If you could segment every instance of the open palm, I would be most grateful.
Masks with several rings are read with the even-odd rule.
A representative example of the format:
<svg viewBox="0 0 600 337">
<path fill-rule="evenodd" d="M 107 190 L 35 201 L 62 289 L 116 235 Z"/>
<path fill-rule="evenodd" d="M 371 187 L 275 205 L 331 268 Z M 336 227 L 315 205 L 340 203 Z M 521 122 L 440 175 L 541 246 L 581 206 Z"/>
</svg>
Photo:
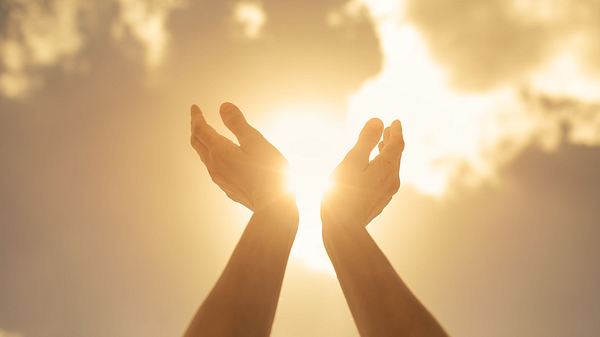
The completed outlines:
<svg viewBox="0 0 600 337">
<path fill-rule="evenodd" d="M 191 127 L 192 131 L 191 143 L 205 165 L 212 179 L 231 199 L 244 205 L 254 211 L 262 208 L 277 199 L 287 194 L 285 186 L 285 172 L 287 165 L 287 161 L 279 151 L 263 137 L 261 133 L 248 123 L 240 110 L 234 105 L 230 103 L 223 103 L 220 108 L 220 115 L 225 125 L 237 138 L 239 145 L 220 134 L 212 127 L 206 121 L 201 110 L 194 104 L 191 109 L 192 118 Z"/>
<path fill-rule="evenodd" d="M 395 121 L 385 129 L 381 120 L 377 119 L 370 119 L 365 125 L 360 134 L 358 141 L 335 170 L 333 175 L 334 185 L 323 201 L 321 211 L 324 226 L 334 226 L 339 225 L 363 228 L 385 208 L 400 187 L 399 171 L 401 156 L 404 147 L 404 143 L 400 121 Z M 379 153 L 373 160 L 369 160 L 370 154 L 377 145 L 379 149 Z M 380 141 L 383 132 L 383 141 Z"/>
</svg>

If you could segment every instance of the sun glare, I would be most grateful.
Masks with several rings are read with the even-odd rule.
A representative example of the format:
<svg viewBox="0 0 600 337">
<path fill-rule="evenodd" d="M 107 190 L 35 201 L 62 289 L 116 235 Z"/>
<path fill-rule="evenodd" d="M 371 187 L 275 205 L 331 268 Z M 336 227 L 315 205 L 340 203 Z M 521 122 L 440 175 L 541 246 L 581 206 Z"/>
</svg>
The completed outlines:
<svg viewBox="0 0 600 337">
<path fill-rule="evenodd" d="M 290 162 L 290 167 L 288 183 L 291 190 L 295 192 L 300 213 L 300 224 L 297 236 L 292 251 L 292 257 L 300 260 L 313 270 L 329 272 L 333 273 L 333 269 L 323 247 L 321 236 L 320 202 L 324 193 L 330 186 L 330 174 L 341 157 L 345 143 L 343 129 L 344 121 L 334 119 L 332 112 L 320 106 L 300 105 L 275 109 L 272 120 L 267 122 L 266 133 L 270 140 L 274 142 Z"/>
</svg>

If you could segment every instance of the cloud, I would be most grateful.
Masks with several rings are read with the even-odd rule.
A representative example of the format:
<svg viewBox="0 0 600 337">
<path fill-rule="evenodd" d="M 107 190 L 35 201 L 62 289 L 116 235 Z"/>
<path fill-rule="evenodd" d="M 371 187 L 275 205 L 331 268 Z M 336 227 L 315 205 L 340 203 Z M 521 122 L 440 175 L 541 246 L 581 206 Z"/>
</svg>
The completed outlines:
<svg viewBox="0 0 600 337">
<path fill-rule="evenodd" d="M 243 1 L 238 3 L 237 3 L 234 9 L 234 19 L 241 27 L 244 36 L 249 39 L 254 39 L 259 38 L 266 21 L 266 15 L 260 3 Z"/>
<path fill-rule="evenodd" d="M 77 27 L 77 17 L 81 7 L 76 0 L 60 0 L 45 2 L 21 0 L 12 0 L 2 5 L 5 15 L 0 42 L 0 92 L 9 97 L 17 97 L 22 95 L 28 90 L 34 87 L 40 81 L 34 70 L 52 65 L 64 60 L 73 55 L 80 49 L 83 43 L 83 38 Z"/>
<path fill-rule="evenodd" d="M 403 164 L 402 180 L 424 193 L 441 196 L 455 183 L 477 185 L 484 181 L 494 181 L 500 168 L 508 163 L 527 146 L 538 144 L 549 150 L 556 148 L 561 141 L 593 146 L 600 144 L 600 81 L 586 70 L 590 65 L 583 58 L 585 48 L 580 48 L 578 36 L 587 39 L 587 35 L 571 35 L 556 27 L 575 27 L 562 13 L 566 2 L 521 2 L 517 8 L 513 2 L 497 1 L 419 1 L 361 0 L 374 25 L 383 57 L 383 64 L 380 73 L 366 81 L 348 100 L 348 115 L 356 129 L 372 115 L 382 116 L 387 122 L 399 117 L 403 122 L 407 144 Z"/>
<path fill-rule="evenodd" d="M 409 21 L 414 23 L 423 34 L 433 58 L 448 70 L 452 84 L 457 88 L 469 90 L 484 90 L 525 78 L 537 70 L 536 67 L 567 47 L 589 54 L 589 60 L 598 67 L 598 58 L 593 59 L 600 49 L 596 41 L 600 33 L 600 28 L 597 23 L 600 18 L 600 2 L 595 0 L 572 1 L 566 0 L 452 0 L 448 1 L 424 0 L 408 0 L 406 4 L 406 16 Z"/>
<path fill-rule="evenodd" d="M 167 19 L 172 10 L 181 5 L 182 1 L 172 0 L 145 1 L 139 0 L 111 0 L 111 2 L 91 2 L 79 0 L 9 0 L 0 4 L 3 19 L 0 23 L 0 94 L 12 98 L 23 97 L 29 92 L 42 84 L 44 80 L 41 75 L 41 70 L 55 66 L 67 66 L 78 58 L 87 41 L 88 37 L 82 27 L 89 28 L 90 23 L 110 11 L 113 4 L 118 7 L 118 15 L 108 24 L 93 28 L 100 29 L 112 27 L 113 37 L 120 42 L 126 37 L 131 37 L 140 42 L 144 52 L 145 63 L 150 69 L 158 66 L 162 61 L 168 41 L 168 33 L 166 27 Z M 88 18 L 90 22 L 83 22 L 82 17 Z"/>
<path fill-rule="evenodd" d="M 143 1 L 139 0 L 115 0 L 120 7 L 119 18 L 114 27 L 113 33 L 116 39 L 122 39 L 126 32 L 128 32 L 145 47 L 145 64 L 151 68 L 156 67 L 162 62 L 168 40 L 168 33 L 165 27 L 168 16 L 171 11 L 181 5 L 181 1 L 177 0 Z"/>
<path fill-rule="evenodd" d="M 535 115 L 537 119 L 539 138 L 544 146 L 550 149 L 554 149 L 562 141 L 566 141 L 573 144 L 586 145 L 600 145 L 600 101 L 592 102 L 584 102 L 576 98 L 565 96 L 561 97 L 544 94 L 528 92 L 523 92 L 522 97 L 528 113 Z"/>
<path fill-rule="evenodd" d="M 542 61 L 551 50 L 560 32 L 559 27 L 546 23 L 554 21 L 554 5 L 547 1 L 519 1 L 495 0 L 481 1 L 477 0 L 451 1 L 441 1 L 425 0 L 423 1 L 409 1 L 407 5 L 407 16 L 421 31 L 428 43 L 428 47 L 434 59 L 447 68 L 453 85 L 462 89 L 472 90 L 477 89 L 487 89 L 496 85 L 505 83 L 525 74 Z"/>
<path fill-rule="evenodd" d="M 348 22 L 354 21 L 359 19 L 364 13 L 364 7 L 360 0 L 350 0 L 345 3 L 342 7 L 336 10 L 332 11 L 327 14 L 326 19 L 327 24 L 334 28 L 342 25 Z"/>
</svg>

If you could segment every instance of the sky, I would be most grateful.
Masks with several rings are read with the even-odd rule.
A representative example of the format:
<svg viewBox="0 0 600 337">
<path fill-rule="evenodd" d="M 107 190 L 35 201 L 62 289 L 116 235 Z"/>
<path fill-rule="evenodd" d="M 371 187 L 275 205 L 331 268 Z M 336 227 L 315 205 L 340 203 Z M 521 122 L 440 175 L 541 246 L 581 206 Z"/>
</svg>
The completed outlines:
<svg viewBox="0 0 600 337">
<path fill-rule="evenodd" d="M 221 102 L 232 101 L 289 158 L 298 188 L 301 225 L 287 270 L 272 336 L 359 336 L 319 239 L 318 201 L 328 174 L 352 143 L 362 123 L 372 117 L 402 120 L 406 143 L 401 171 L 402 189 L 386 209 L 368 228 L 405 282 L 452 336 L 596 336 L 600 330 L 600 221 L 600 24 L 600 0 L 329 0 L 325 1 L 59 0 L 0 0 L 0 337 L 72 337 L 181 336 L 194 313 L 219 276 L 251 214 L 215 187 L 189 143 L 189 105 L 197 103 L 217 129 L 226 133 L 216 113 Z"/>
</svg>

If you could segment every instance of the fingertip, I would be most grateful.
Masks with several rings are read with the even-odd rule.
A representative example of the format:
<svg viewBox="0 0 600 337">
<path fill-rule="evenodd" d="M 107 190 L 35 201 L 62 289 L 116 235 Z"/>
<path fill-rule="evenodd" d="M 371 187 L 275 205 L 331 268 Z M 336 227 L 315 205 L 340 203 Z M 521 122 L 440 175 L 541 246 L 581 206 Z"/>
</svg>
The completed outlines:
<svg viewBox="0 0 600 337">
<path fill-rule="evenodd" d="M 377 118 L 370 118 L 372 119 L 368 120 L 365 126 L 374 130 L 383 130 L 384 126 L 383 122 L 381 119 Z"/>
<path fill-rule="evenodd" d="M 382 121 L 378 118 L 372 118 L 366 122 L 360 135 L 359 140 L 364 143 L 367 143 L 370 148 L 376 146 L 378 142 L 382 135 L 384 126 Z"/>
<path fill-rule="evenodd" d="M 390 128 L 390 134 L 389 138 L 394 140 L 395 141 L 403 141 L 403 134 L 402 125 L 400 121 L 398 120 L 394 120 L 391 125 Z"/>
<path fill-rule="evenodd" d="M 221 104 L 219 111 L 222 119 L 226 126 L 231 129 L 232 128 L 237 129 L 240 125 L 245 119 L 238 107 L 233 104 L 229 102 L 226 102 Z M 234 133 L 239 130 L 232 130 Z"/>
<path fill-rule="evenodd" d="M 192 126 L 197 125 L 202 125 L 207 124 L 207 123 L 200 108 L 196 105 L 195 104 L 190 107 L 191 112 L 191 122 Z"/>
<path fill-rule="evenodd" d="M 226 114 L 232 111 L 239 110 L 235 104 L 229 102 L 225 102 L 223 103 L 222 103 L 219 110 L 221 114 Z"/>
<path fill-rule="evenodd" d="M 400 158 L 401 155 L 405 147 L 404 136 L 403 138 L 402 127 L 400 120 L 394 120 L 390 126 L 386 131 L 388 131 L 388 136 L 384 135 L 385 146 L 383 150 L 384 157 L 388 158 L 388 160 L 392 160 L 392 158 Z"/>
<path fill-rule="evenodd" d="M 395 128 L 399 131 L 402 132 L 402 122 L 401 124 L 400 120 L 397 119 L 393 121 L 391 126 Z"/>
<path fill-rule="evenodd" d="M 397 120 L 395 122 L 397 126 L 399 134 L 401 139 L 402 145 L 402 149 L 404 149 L 404 145 L 405 141 L 404 138 L 402 125 L 401 121 Z"/>
</svg>

